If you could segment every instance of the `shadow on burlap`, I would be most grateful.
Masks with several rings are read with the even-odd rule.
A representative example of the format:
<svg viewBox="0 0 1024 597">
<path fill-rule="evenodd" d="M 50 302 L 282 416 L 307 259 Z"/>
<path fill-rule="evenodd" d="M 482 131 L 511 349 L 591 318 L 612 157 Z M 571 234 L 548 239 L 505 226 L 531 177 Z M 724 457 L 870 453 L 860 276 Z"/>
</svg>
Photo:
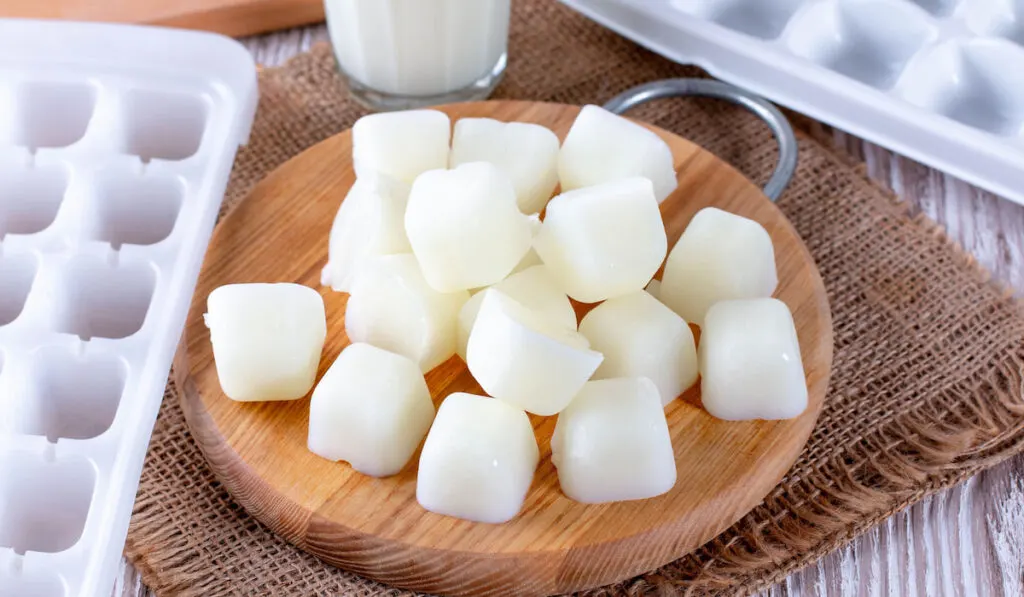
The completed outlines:
<svg viewBox="0 0 1024 597">
<path fill-rule="evenodd" d="M 763 503 L 709 544 L 656 572 L 591 593 L 595 595 L 676 594 L 746 594 L 769 585 L 838 548 L 902 508 L 1020 452 L 1024 438 L 1024 315 L 1018 305 L 932 223 L 916 215 L 864 177 L 861 170 L 801 133 L 801 162 L 795 180 L 779 204 L 811 250 L 827 287 L 835 325 L 835 356 L 830 389 L 818 425 L 799 461 Z M 168 387 L 142 477 L 125 552 L 159 595 L 409 595 L 326 565 L 276 537 L 238 507 L 209 471 L 189 432 L 173 386 Z M 497 97 L 573 103 L 601 103 L 630 86 L 656 79 L 700 74 L 662 59 L 597 26 L 550 0 L 515 0 L 509 70 Z M 311 145 L 350 126 L 363 112 L 347 100 L 327 46 L 320 46 L 282 67 L 261 72 L 261 101 L 250 144 L 239 154 L 225 205 L 227 210 L 269 171 Z M 754 180 L 765 181 L 776 163 L 775 143 L 761 123 L 739 109 L 709 100 L 667 100 L 639 108 L 630 115 L 686 136 L 729 161 Z"/>
</svg>

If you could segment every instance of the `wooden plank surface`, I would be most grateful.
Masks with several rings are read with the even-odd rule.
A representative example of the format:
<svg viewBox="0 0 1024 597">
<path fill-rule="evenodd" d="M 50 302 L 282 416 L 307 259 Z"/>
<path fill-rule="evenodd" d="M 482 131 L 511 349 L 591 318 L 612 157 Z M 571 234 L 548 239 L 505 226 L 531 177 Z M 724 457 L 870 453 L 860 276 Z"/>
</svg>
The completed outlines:
<svg viewBox="0 0 1024 597">
<path fill-rule="evenodd" d="M 249 35 L 319 22 L 324 18 L 324 0 L 148 0 L 140 1 L 52 0 L 0 0 L 0 15 L 7 17 L 134 23 L 188 28 L 212 31 L 234 36 Z"/>
<path fill-rule="evenodd" d="M 763 593 L 764 597 L 924 597 L 1015 597 L 1024 594 L 1024 455 L 973 478 L 963 484 L 920 503 L 836 553 Z M 903 199 L 945 227 L 950 237 L 956 240 L 999 280 L 1013 288 L 1018 296 L 1024 296 L 1024 208 L 878 147 L 840 133 L 834 133 L 835 144 L 863 157 L 872 177 L 891 187 Z M 323 25 L 293 30 L 245 40 L 259 62 L 271 66 L 327 37 Z M 129 564 L 125 563 L 113 597 L 152 597 Z"/>
</svg>

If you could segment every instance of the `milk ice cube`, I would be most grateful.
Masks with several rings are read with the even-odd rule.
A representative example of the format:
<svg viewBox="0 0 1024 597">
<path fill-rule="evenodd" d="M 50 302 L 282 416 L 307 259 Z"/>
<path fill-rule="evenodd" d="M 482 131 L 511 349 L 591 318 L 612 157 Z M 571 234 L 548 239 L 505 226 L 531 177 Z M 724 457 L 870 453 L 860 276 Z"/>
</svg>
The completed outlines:
<svg viewBox="0 0 1024 597">
<path fill-rule="evenodd" d="M 429 371 L 455 354 L 456 340 L 456 324 L 459 311 L 469 297 L 468 292 L 439 293 L 427 284 L 414 257 L 410 254 L 370 257 L 364 261 L 355 279 L 345 312 L 345 327 L 348 337 L 354 342 L 364 342 L 407 357 L 418 363 L 423 372 Z"/>
<path fill-rule="evenodd" d="M 523 411 L 496 399 L 462 393 L 454 393 L 447 397 L 441 405 L 425 441 L 419 464 L 416 491 L 418 502 L 427 510 L 440 514 L 483 523 L 501 523 L 512 519 L 521 509 L 539 460 L 539 451 L 530 421 Z"/>
<path fill-rule="evenodd" d="M 348 292 L 360 262 L 369 255 L 385 255 L 407 253 L 411 251 L 404 227 L 404 216 L 410 189 L 409 185 L 381 174 L 372 173 L 356 181 L 339 208 L 330 233 L 328 262 L 322 271 L 321 283 L 341 292 Z"/>
<path fill-rule="evenodd" d="M 667 252 L 667 238 L 664 225 L 650 181 L 643 178 L 630 178 L 563 193 L 549 202 L 543 223 L 534 241 L 535 250 L 570 297 L 584 303 L 592 303 L 624 295 L 644 288 L 658 270 Z"/>
<path fill-rule="evenodd" d="M 557 471 L 561 489 L 569 498 L 581 503 L 601 503 L 651 498 L 665 493 L 673 487 L 677 478 L 674 450 L 658 390 L 651 380 L 642 378 L 620 378 L 588 382 L 569 406 L 559 415 L 551 441 L 552 459 Z"/>
<path fill-rule="evenodd" d="M 455 123 L 451 154 L 451 167 L 466 163 L 482 161 L 493 164 L 506 174 L 513 184 L 520 210 L 525 214 L 540 212 L 551 197 L 558 183 L 558 167 L 559 139 L 550 129 L 536 124 L 516 122 L 507 123 L 488 118 L 462 118 Z"/>
<path fill-rule="evenodd" d="M 572 327 L 565 327 L 529 309 L 500 291 L 490 288 L 484 291 L 481 305 L 469 337 L 466 359 L 469 371 L 488 394 L 531 413 L 543 416 L 554 415 L 564 409 L 602 362 L 602 354 L 588 349 L 588 341 Z"/>
<path fill-rule="evenodd" d="M 512 275 L 490 288 L 500 291 L 540 316 L 548 319 L 553 323 L 568 329 L 576 329 L 577 325 L 576 314 L 568 298 L 551 277 L 544 265 L 537 265 Z M 472 296 L 461 309 L 458 320 L 458 340 L 457 353 L 465 360 L 469 336 L 485 295 L 481 292 Z"/>
<path fill-rule="evenodd" d="M 333 461 L 346 461 L 357 471 L 374 477 L 384 477 L 396 474 L 403 469 L 428 431 L 434 416 L 434 409 L 430 394 L 422 373 L 416 363 L 406 357 L 361 342 L 346 347 L 320 380 L 313 392 L 310 404 L 308 447 L 313 453 Z"/>
<path fill-rule="evenodd" d="M 425 171 L 448 167 L 451 126 L 449 117 L 441 111 L 425 109 L 377 113 L 358 118 L 352 129 L 352 148 L 353 166 L 358 178 L 364 178 L 373 173 L 383 174 L 409 184 Z"/>
<path fill-rule="evenodd" d="M 699 357 L 703 406 L 713 416 L 723 420 L 786 419 L 799 416 L 807 408 L 808 392 L 795 325 L 788 307 L 778 299 L 765 298 L 718 302 L 708 311 L 701 334 Z"/>
<path fill-rule="evenodd" d="M 558 169 L 562 192 L 638 176 L 649 179 L 652 183 L 657 201 L 662 202 L 678 185 L 671 148 L 657 134 L 630 120 L 593 105 L 587 105 L 582 109 L 564 141 L 559 154 Z"/>
<path fill-rule="evenodd" d="M 494 165 L 484 162 L 462 164 L 455 169 L 430 171 L 418 177 L 412 187 L 405 216 L 405 229 L 414 253 L 430 286 L 440 292 L 452 292 L 491 285 L 505 278 L 527 253 L 532 243 L 530 219 L 517 208 L 514 189 L 506 176 Z"/>
<path fill-rule="evenodd" d="M 327 332 L 324 303 L 320 295 L 312 288 L 290 283 L 247 283 L 220 286 L 209 293 L 204 321 L 209 329 L 215 364 L 221 387 L 228 398 L 238 401 L 274 401 L 301 399 L 313 386 Z"/>
<path fill-rule="evenodd" d="M 587 338 L 592 349 L 602 353 L 605 357 L 592 379 L 603 379 L 629 377 L 645 377 L 653 381 L 659 390 L 662 404 L 667 405 L 697 381 L 698 373 L 697 351 L 693 335 L 687 323 L 670 309 L 642 290 L 628 295 L 605 301 L 587 314 L 580 323 L 579 332 Z"/>
<path fill-rule="evenodd" d="M 699 211 L 690 222 L 666 261 L 659 298 L 687 321 L 702 326 L 706 311 L 717 302 L 725 300 L 770 297 L 778 284 L 773 244 L 766 230 L 758 222 L 710 206 Z"/>
</svg>

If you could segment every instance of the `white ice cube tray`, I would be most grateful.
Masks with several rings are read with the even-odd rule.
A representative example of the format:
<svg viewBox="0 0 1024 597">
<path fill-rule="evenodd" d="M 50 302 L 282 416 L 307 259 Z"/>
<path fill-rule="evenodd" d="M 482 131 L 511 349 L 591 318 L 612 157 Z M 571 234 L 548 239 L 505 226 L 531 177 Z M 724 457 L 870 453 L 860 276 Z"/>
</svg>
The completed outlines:
<svg viewBox="0 0 1024 597">
<path fill-rule="evenodd" d="M 113 587 L 144 457 L 200 267 L 239 144 L 247 139 L 257 100 L 256 69 L 249 52 L 231 39 L 204 33 L 113 25 L 0 20 L 0 595 L 24 597 L 107 597 Z"/>
<path fill-rule="evenodd" d="M 1024 204 L 1024 0 L 561 0 L 596 21 L 677 62 L 699 65 L 716 77 L 755 92 L 771 100 Z"/>
</svg>

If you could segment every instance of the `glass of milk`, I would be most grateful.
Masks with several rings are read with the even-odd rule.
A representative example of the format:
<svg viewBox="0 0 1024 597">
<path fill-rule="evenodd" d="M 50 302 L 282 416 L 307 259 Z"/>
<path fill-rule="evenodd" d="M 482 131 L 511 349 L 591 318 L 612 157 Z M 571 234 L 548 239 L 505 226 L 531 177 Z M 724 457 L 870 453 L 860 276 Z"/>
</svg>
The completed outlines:
<svg viewBox="0 0 1024 597">
<path fill-rule="evenodd" d="M 490 95 L 505 71 L 511 0 L 325 0 L 328 29 L 339 69 L 346 78 L 353 97 L 373 110 L 407 109 L 443 103 L 483 99 Z"/>
</svg>

